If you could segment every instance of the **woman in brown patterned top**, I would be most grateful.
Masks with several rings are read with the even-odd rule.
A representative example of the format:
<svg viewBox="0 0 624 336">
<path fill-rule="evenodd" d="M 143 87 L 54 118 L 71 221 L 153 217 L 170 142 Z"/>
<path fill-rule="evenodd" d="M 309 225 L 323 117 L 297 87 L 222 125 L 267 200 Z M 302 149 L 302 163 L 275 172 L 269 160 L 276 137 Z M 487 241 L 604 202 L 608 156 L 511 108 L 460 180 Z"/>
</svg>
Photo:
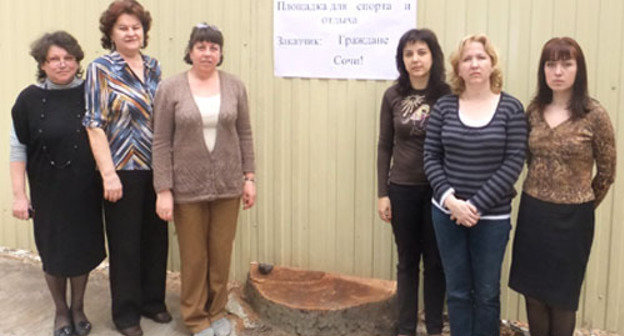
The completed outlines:
<svg viewBox="0 0 624 336">
<path fill-rule="evenodd" d="M 425 176 L 423 166 L 423 144 L 430 109 L 439 97 L 450 92 L 449 86 L 445 83 L 444 56 L 434 33 L 427 29 L 411 29 L 402 36 L 397 47 L 396 60 L 397 68 L 400 74 L 396 84 L 387 89 L 383 98 L 380 116 L 380 130 L 378 148 L 378 211 L 382 221 L 391 222 L 398 250 L 398 261 L 397 270 L 399 313 L 397 327 L 399 335 L 415 335 L 417 319 L 419 268 L 421 253 L 424 261 L 424 300 L 427 331 L 429 335 L 442 334 L 442 316 L 445 288 L 444 276 L 431 220 L 431 188 Z"/>
<path fill-rule="evenodd" d="M 551 335 L 573 335 L 575 323 L 575 314 L 594 232 L 594 210 L 604 198 L 614 179 L 616 158 L 614 132 L 608 114 L 600 104 L 588 96 L 585 60 L 579 45 L 571 37 L 552 38 L 543 48 L 538 71 L 538 91 L 527 111 L 530 125 L 528 163 L 528 175 L 524 183 L 513 250 L 513 257 L 509 286 L 525 296 L 530 332 L 532 336 Z M 594 162 L 597 173 L 592 177 Z"/>
</svg>

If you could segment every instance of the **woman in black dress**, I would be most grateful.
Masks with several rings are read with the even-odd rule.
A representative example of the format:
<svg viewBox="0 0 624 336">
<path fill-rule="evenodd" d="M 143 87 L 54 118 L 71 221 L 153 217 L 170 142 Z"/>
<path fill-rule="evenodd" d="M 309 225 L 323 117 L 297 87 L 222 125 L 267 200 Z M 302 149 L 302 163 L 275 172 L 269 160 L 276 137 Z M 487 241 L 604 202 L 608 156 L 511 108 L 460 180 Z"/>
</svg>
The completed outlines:
<svg viewBox="0 0 624 336">
<path fill-rule="evenodd" d="M 20 219 L 33 218 L 36 245 L 42 260 L 44 275 L 56 308 L 54 335 L 67 336 L 74 334 L 87 335 L 92 327 L 83 311 L 83 300 L 89 273 L 105 258 L 101 212 L 101 188 L 96 175 L 95 164 L 84 128 L 81 124 L 84 113 L 84 86 L 80 76 L 80 62 L 85 56 L 78 42 L 70 35 L 62 30 L 44 35 L 32 44 L 30 53 L 38 64 L 38 84 L 29 86 L 20 93 L 12 109 L 11 151 L 10 168 L 14 199 L 13 215 Z M 71 302 L 69 306 L 66 301 L 67 279 L 71 283 Z M 25 179 L 27 173 L 30 189 L 30 202 L 25 190 Z"/>
</svg>

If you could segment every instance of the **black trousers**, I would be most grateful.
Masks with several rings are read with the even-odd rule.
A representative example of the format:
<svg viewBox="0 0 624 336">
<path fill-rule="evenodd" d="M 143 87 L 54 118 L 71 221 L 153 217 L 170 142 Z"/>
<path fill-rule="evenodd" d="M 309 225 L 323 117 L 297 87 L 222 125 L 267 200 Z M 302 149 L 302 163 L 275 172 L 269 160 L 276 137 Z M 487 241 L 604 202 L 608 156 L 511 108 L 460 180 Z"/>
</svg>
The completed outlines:
<svg viewBox="0 0 624 336">
<path fill-rule="evenodd" d="M 397 279 L 398 285 L 397 293 L 399 308 L 399 316 L 397 324 L 398 334 L 415 335 L 418 318 L 419 265 L 422 254 L 424 267 L 424 299 L 426 326 L 428 334 L 438 334 L 442 332 L 443 321 L 442 317 L 444 304 L 445 289 L 445 279 L 437 245 L 431 217 L 431 202 L 432 192 L 430 186 L 413 186 L 397 185 L 391 183 L 389 187 L 389 197 L 391 202 L 392 216 L 392 227 L 398 251 Z"/>
<path fill-rule="evenodd" d="M 165 303 L 166 267 L 168 246 L 167 223 L 159 219 L 155 211 L 155 196 L 151 171 L 135 171 L 116 171 L 123 186 L 123 197 L 115 203 L 105 201 L 104 207 L 107 238 L 109 251 L 110 273 L 110 282 L 113 320 L 117 328 L 122 329 L 139 324 L 141 313 L 157 313 L 166 310 Z"/>
</svg>

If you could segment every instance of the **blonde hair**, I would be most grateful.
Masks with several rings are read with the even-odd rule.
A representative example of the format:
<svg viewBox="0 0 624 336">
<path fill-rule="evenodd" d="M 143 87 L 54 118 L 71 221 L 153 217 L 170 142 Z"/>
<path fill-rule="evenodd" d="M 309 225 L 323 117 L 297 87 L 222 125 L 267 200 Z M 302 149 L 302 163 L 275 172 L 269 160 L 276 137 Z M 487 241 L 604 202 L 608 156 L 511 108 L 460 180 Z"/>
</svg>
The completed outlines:
<svg viewBox="0 0 624 336">
<path fill-rule="evenodd" d="M 454 51 L 450 57 L 450 62 L 453 70 L 450 74 L 449 83 L 454 94 L 458 95 L 464 92 L 466 88 L 464 80 L 458 75 L 458 68 L 462 54 L 466 45 L 472 42 L 478 42 L 482 44 L 486 53 L 487 53 L 491 60 L 493 71 L 490 77 L 490 89 L 495 93 L 501 93 L 503 84 L 502 70 L 500 69 L 498 60 L 499 58 L 497 53 L 489 38 L 483 34 L 475 34 L 464 37 L 459 44 L 458 48 Z"/>
</svg>

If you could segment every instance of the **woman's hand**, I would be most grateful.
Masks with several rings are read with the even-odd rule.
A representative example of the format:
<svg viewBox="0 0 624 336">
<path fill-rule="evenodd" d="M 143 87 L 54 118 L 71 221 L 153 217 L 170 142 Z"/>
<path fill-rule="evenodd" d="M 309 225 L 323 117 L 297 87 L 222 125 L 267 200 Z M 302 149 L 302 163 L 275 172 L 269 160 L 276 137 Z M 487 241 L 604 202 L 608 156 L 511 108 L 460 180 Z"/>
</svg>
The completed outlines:
<svg viewBox="0 0 624 336">
<path fill-rule="evenodd" d="M 102 177 L 104 193 L 104 199 L 111 202 L 115 202 L 123 197 L 123 187 L 118 175 L 117 176 L 115 165 L 114 165 L 107 137 L 102 128 L 86 128 L 91 148 L 98 168 Z"/>
<path fill-rule="evenodd" d="M 162 220 L 167 221 L 171 221 L 173 218 L 173 196 L 171 190 L 165 190 L 157 193 L 156 206 L 156 213 Z"/>
<path fill-rule="evenodd" d="M 444 202 L 444 206 L 451 211 L 451 220 L 455 220 L 458 225 L 462 225 L 468 227 L 472 227 L 478 223 L 480 216 L 476 207 L 468 202 L 464 200 L 457 199 L 454 195 L 449 195 Z"/>
<path fill-rule="evenodd" d="M 22 220 L 26 220 L 30 218 L 29 211 L 28 211 L 30 207 L 30 202 L 26 196 L 22 196 L 24 197 L 14 198 L 13 205 L 13 209 L 12 209 L 14 217 Z"/>
<path fill-rule="evenodd" d="M 104 198 L 108 201 L 113 203 L 117 201 L 123 197 L 123 187 L 118 175 L 117 175 L 115 171 L 107 174 L 102 175 L 103 180 Z"/>
<path fill-rule="evenodd" d="M 378 200 L 378 214 L 382 220 L 386 222 L 390 222 L 392 218 L 391 209 L 391 205 L 389 197 L 385 196 L 386 197 L 380 197 Z"/>
<path fill-rule="evenodd" d="M 12 210 L 13 216 L 19 219 L 26 220 L 30 217 L 28 211 L 30 207 L 30 202 L 26 193 L 26 161 L 12 161 L 10 164 L 10 172 L 13 197 L 13 206 Z"/>
<path fill-rule="evenodd" d="M 242 198 L 243 204 L 243 209 L 246 210 L 252 207 L 255 203 L 256 195 L 255 182 L 252 176 L 250 181 L 249 178 L 244 182 L 244 186 Z"/>
</svg>

